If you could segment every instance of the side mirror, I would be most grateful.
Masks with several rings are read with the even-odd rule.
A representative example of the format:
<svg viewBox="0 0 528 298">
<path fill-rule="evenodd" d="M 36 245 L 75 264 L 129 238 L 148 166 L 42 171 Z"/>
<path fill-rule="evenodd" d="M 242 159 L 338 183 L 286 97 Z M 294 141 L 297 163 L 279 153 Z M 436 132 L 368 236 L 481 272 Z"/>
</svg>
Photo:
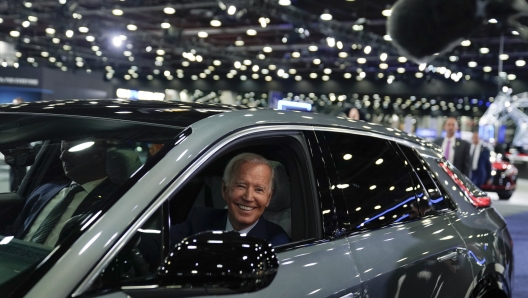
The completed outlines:
<svg viewBox="0 0 528 298">
<path fill-rule="evenodd" d="M 4 155 L 5 163 L 11 166 L 18 167 L 22 167 L 31 166 L 34 162 L 36 155 L 38 151 L 33 147 L 27 146 L 25 147 L 20 147 L 13 149 L 2 150 L 2 154 Z"/>
<path fill-rule="evenodd" d="M 252 292 L 266 287 L 274 280 L 279 264 L 272 245 L 265 240 L 233 232 L 214 231 L 201 233 L 186 238 L 176 245 L 169 255 L 158 269 L 159 285 L 163 287 L 178 288 L 202 288 L 210 294 Z"/>
</svg>

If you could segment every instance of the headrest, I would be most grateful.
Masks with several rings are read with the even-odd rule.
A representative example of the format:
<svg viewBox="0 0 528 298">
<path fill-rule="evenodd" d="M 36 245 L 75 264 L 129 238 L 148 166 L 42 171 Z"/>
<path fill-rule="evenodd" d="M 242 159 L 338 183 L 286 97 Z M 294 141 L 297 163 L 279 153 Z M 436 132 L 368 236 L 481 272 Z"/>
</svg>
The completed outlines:
<svg viewBox="0 0 528 298">
<path fill-rule="evenodd" d="M 113 148 L 108 150 L 106 158 L 106 170 L 109 177 L 111 181 L 119 185 L 122 185 L 142 164 L 137 153 L 133 150 L 121 149 L 115 149 Z"/>
<path fill-rule="evenodd" d="M 285 167 L 280 163 L 275 161 L 270 161 L 270 162 L 274 168 L 274 173 L 273 186 L 274 188 L 270 203 L 266 209 L 272 211 L 280 211 L 286 208 L 290 207 L 290 184 L 288 175 L 287 175 Z"/>
</svg>

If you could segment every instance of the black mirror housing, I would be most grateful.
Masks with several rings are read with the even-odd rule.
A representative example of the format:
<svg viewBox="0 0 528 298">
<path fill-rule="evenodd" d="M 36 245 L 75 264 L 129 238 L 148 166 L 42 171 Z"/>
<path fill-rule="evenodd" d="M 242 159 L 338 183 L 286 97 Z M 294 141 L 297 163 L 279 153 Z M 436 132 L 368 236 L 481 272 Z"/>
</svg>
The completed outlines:
<svg viewBox="0 0 528 298">
<path fill-rule="evenodd" d="M 233 232 L 210 231 L 197 234 L 186 238 L 176 245 L 164 262 L 158 269 L 159 285 L 163 287 L 194 288 L 203 288 L 207 290 L 228 290 L 234 292 L 253 292 L 268 286 L 274 280 L 279 264 L 272 245 L 265 240 Z"/>
</svg>

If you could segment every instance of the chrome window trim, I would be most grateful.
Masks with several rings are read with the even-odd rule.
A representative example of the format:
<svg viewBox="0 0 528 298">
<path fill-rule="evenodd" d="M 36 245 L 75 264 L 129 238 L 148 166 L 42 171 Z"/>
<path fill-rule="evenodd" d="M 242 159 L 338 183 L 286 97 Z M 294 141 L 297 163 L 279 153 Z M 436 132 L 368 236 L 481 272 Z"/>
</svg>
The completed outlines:
<svg viewBox="0 0 528 298">
<path fill-rule="evenodd" d="M 227 136 L 211 148 L 197 160 L 194 162 L 173 182 L 166 189 L 129 229 L 125 231 L 122 235 L 113 245 L 110 249 L 77 287 L 71 297 L 77 297 L 84 294 L 89 288 L 104 268 L 106 268 L 114 257 L 132 237 L 137 229 L 161 207 L 164 202 L 168 200 L 171 195 L 197 170 L 213 155 L 232 142 L 251 134 L 274 131 L 286 131 L 290 130 L 303 131 L 323 131 L 336 132 L 374 137 L 392 141 L 407 145 L 417 144 L 406 140 L 400 140 L 396 138 L 372 132 L 363 131 L 352 128 L 335 128 L 324 126 L 318 126 L 310 124 L 303 125 L 299 124 L 287 125 L 273 124 L 268 126 L 258 126 L 244 129 Z"/>
</svg>

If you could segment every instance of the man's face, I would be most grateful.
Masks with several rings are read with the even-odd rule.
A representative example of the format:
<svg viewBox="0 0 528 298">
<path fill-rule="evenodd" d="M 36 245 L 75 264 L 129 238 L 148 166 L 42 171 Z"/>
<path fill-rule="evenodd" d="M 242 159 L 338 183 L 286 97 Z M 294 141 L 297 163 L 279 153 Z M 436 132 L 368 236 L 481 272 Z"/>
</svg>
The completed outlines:
<svg viewBox="0 0 528 298">
<path fill-rule="evenodd" d="M 60 158 L 62 162 L 63 170 L 68 178 L 78 183 L 82 184 L 83 178 L 92 174 L 94 168 L 100 165 L 102 158 L 101 154 L 98 152 L 95 143 L 89 146 L 91 142 L 88 140 L 83 140 L 79 141 L 61 141 L 61 153 Z"/>
<path fill-rule="evenodd" d="M 349 112 L 348 118 L 355 120 L 360 120 L 360 117 L 359 112 L 356 108 L 352 108 Z"/>
<path fill-rule="evenodd" d="M 475 145 L 479 143 L 479 142 L 480 141 L 479 134 L 475 132 L 474 134 L 473 132 L 472 139 L 473 144 L 475 144 Z"/>
<path fill-rule="evenodd" d="M 452 137 L 458 129 L 458 125 L 456 120 L 453 118 L 448 118 L 446 122 L 445 121 L 444 130 L 446 131 L 447 137 Z"/>
<path fill-rule="evenodd" d="M 268 165 L 251 163 L 242 163 L 232 178 L 230 185 L 223 184 L 222 189 L 222 196 L 227 203 L 230 222 L 237 231 L 248 227 L 255 223 L 260 217 L 270 202 L 272 191 L 270 188 L 271 182 L 271 170 Z"/>
</svg>

